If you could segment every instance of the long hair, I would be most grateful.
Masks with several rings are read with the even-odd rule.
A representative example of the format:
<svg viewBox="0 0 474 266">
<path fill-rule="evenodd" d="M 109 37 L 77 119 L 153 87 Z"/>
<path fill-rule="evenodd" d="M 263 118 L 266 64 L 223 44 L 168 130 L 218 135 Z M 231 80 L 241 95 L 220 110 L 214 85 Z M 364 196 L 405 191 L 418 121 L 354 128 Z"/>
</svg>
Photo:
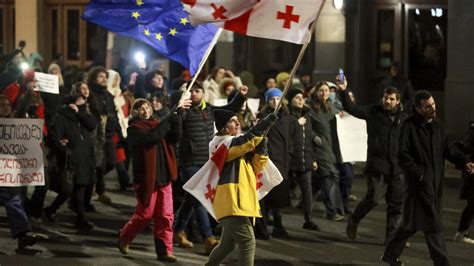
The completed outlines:
<svg viewBox="0 0 474 266">
<path fill-rule="evenodd" d="M 329 103 L 329 99 L 324 102 L 323 101 L 323 100 L 318 98 L 318 92 L 321 87 L 325 85 L 329 87 L 328 83 L 325 81 L 319 81 L 315 86 L 315 88 L 310 95 L 310 96 L 312 102 L 312 106 L 315 112 L 318 113 L 322 111 L 325 112 L 331 111 L 331 107 Z"/>
<path fill-rule="evenodd" d="M 107 70 L 103 67 L 99 66 L 97 66 L 90 69 L 87 76 L 87 83 L 89 86 L 90 89 L 91 87 L 91 85 L 96 84 L 97 76 L 100 74 L 98 73 L 104 72 L 108 79 L 108 74 Z"/>
</svg>

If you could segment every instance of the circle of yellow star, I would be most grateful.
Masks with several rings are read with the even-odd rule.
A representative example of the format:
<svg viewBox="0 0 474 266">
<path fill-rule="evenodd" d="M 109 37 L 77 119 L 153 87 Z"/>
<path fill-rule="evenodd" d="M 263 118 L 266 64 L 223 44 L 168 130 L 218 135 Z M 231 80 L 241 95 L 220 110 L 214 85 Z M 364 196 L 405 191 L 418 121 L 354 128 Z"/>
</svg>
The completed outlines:
<svg viewBox="0 0 474 266">
<path fill-rule="evenodd" d="M 171 28 L 169 32 L 169 35 L 175 36 L 177 33 L 177 32 L 176 28 Z"/>
<path fill-rule="evenodd" d="M 156 34 L 155 35 L 155 39 L 158 39 L 156 40 L 161 41 L 163 37 L 161 34 L 162 33 L 158 33 Z"/>
<path fill-rule="evenodd" d="M 135 19 L 139 19 L 137 18 L 141 16 L 141 14 L 137 11 L 133 12 L 132 13 L 132 17 L 134 17 Z"/>
<path fill-rule="evenodd" d="M 145 35 L 148 36 L 150 35 L 150 33 L 149 29 L 145 29 L 144 32 Z"/>
<path fill-rule="evenodd" d="M 136 5 L 140 6 L 144 4 L 143 1 L 144 0 L 136 0 Z"/>
<path fill-rule="evenodd" d="M 190 22 L 186 19 L 188 18 L 180 18 L 180 24 L 186 25 L 186 24 Z"/>
</svg>

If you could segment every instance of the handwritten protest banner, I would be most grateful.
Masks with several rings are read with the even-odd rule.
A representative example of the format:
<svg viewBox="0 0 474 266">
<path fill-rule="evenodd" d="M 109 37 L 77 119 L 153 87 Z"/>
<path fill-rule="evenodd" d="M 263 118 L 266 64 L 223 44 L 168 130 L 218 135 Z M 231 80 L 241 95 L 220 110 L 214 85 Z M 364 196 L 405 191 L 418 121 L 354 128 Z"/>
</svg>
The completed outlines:
<svg viewBox="0 0 474 266">
<path fill-rule="evenodd" d="M 40 119 L 0 119 L 0 187 L 33 186 L 44 185 L 44 175 L 43 152 L 41 146 L 43 125 L 44 121 Z"/>
<path fill-rule="evenodd" d="M 37 80 L 38 90 L 43 92 L 55 94 L 59 94 L 59 80 L 58 76 L 39 72 L 35 72 L 35 79 Z"/>
<path fill-rule="evenodd" d="M 343 162 L 365 162 L 367 155 L 367 139 L 368 139 L 366 127 L 366 121 L 354 117 L 346 113 L 342 117 L 338 114 L 336 115 L 337 123 L 337 131 L 342 158 Z"/>
</svg>

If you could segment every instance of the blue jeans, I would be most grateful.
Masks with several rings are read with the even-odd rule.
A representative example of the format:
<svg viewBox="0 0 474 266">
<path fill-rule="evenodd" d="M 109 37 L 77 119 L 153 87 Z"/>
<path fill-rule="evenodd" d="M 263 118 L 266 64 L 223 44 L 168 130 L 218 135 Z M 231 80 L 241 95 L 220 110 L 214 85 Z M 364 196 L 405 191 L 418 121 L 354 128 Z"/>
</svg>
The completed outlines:
<svg viewBox="0 0 474 266">
<path fill-rule="evenodd" d="M 13 238 L 17 238 L 19 234 L 27 232 L 31 230 L 31 226 L 22 204 L 22 196 L 17 189 L 18 193 L 15 192 L 16 188 L 8 188 L 2 187 L 0 190 L 0 203 L 4 205 L 9 223 L 11 234 Z"/>
<path fill-rule="evenodd" d="M 194 214 L 197 221 L 199 225 L 199 229 L 203 239 L 207 239 L 208 237 L 212 236 L 212 233 L 208 214 L 204 206 L 194 197 L 190 193 L 185 192 L 184 198 L 179 209 L 177 219 L 176 217 L 175 232 L 184 231 L 188 226 L 189 221 Z M 202 167 L 198 166 L 190 166 L 182 169 L 182 175 L 183 183 L 185 183 Z"/>
</svg>

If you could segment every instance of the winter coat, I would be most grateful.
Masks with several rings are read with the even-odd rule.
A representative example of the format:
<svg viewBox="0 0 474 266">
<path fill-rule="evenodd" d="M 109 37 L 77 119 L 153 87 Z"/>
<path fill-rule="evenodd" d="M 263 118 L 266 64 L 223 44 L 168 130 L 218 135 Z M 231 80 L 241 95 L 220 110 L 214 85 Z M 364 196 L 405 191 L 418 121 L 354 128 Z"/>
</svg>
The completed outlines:
<svg viewBox="0 0 474 266">
<path fill-rule="evenodd" d="M 214 117 L 212 111 L 215 107 L 204 101 L 199 105 L 194 105 L 186 111 L 180 112 L 178 118 L 181 126 L 178 132 L 178 137 L 180 140 L 178 144 L 178 156 L 180 166 L 202 166 L 208 161 L 209 155 L 208 146 L 213 137 L 215 131 L 214 126 Z M 230 110 L 236 113 L 239 111 L 246 99 L 241 93 L 238 93 L 234 99 L 227 105 L 219 108 L 222 108 Z"/>
<path fill-rule="evenodd" d="M 128 129 L 128 139 L 131 149 L 133 168 L 133 180 L 138 198 L 145 206 L 149 205 L 155 186 L 162 186 L 166 185 L 171 181 L 177 180 L 177 166 L 175 153 L 173 148 L 169 143 L 177 140 L 173 137 L 177 135 L 170 130 L 172 123 L 168 118 L 160 121 L 153 118 L 148 120 L 136 119 L 131 120 Z"/>
<path fill-rule="evenodd" d="M 290 108 L 290 112 L 295 118 L 294 125 L 291 134 L 293 146 L 291 153 L 290 166 L 290 171 L 296 171 L 300 172 L 309 171 L 313 169 L 313 162 L 316 162 L 315 144 L 314 140 L 315 134 L 313 130 L 312 121 L 314 113 L 309 107 L 304 106 L 302 109 Z M 301 126 L 297 120 L 301 117 L 305 117 L 306 121 L 305 125 Z"/>
<path fill-rule="evenodd" d="M 216 160 L 224 160 L 223 164 L 223 168 L 219 179 L 213 204 L 217 220 L 230 216 L 261 217 L 257 193 L 257 181 L 255 173 L 261 171 L 266 165 L 268 158 L 265 154 L 253 153 L 258 144 L 264 139 L 259 136 L 254 136 L 250 131 L 244 135 L 238 137 L 226 136 L 215 136 L 209 147 Z M 227 141 L 231 141 L 228 150 L 222 148 L 222 144 Z M 222 163 L 217 162 L 218 166 Z"/>
<path fill-rule="evenodd" d="M 465 169 L 463 171 L 461 179 L 460 196 L 461 199 L 474 199 L 474 175 L 470 175 Z M 469 127 L 464 138 L 463 147 L 463 151 L 472 163 L 474 160 L 474 122 L 471 122 Z"/>
<path fill-rule="evenodd" d="M 441 201 L 443 185 L 444 167 L 444 160 L 447 159 L 458 166 L 463 167 L 468 162 L 464 154 L 453 146 L 449 144 L 446 134 L 441 124 L 437 120 L 427 123 L 419 114 L 415 114 L 407 119 L 401 128 L 399 146 L 399 161 L 405 177 L 407 186 L 403 207 L 403 227 L 408 230 L 413 231 L 433 231 L 438 232 L 442 230 L 441 217 Z"/>
<path fill-rule="evenodd" d="M 86 111 L 86 106 L 82 105 L 77 113 L 68 106 L 65 106 L 58 108 L 57 114 L 52 123 L 51 139 L 53 143 L 51 148 L 56 150 L 59 152 L 64 150 L 64 146 L 58 142 L 62 139 L 67 139 L 68 141 L 66 148 L 70 151 L 69 165 L 70 165 L 74 179 L 74 184 L 85 185 L 95 182 L 95 154 L 91 136 L 91 132 L 97 127 L 98 123 L 97 119 L 91 114 Z M 60 162 L 63 160 L 57 160 Z"/>
<path fill-rule="evenodd" d="M 339 177 L 339 172 L 336 166 L 337 161 L 335 152 L 336 148 L 334 147 L 335 139 L 333 138 L 337 138 L 337 132 L 335 132 L 335 124 L 336 120 L 335 115 L 339 112 L 335 106 L 331 103 L 328 103 L 329 108 L 327 111 L 321 110 L 314 113 L 314 117 L 312 124 L 316 137 L 314 140 L 316 144 L 315 152 L 317 157 L 318 167 L 318 176 L 321 177 L 328 177 L 326 176 Z"/>
<path fill-rule="evenodd" d="M 292 138 L 291 134 L 295 119 L 293 116 L 286 112 L 280 111 L 278 115 L 279 119 L 277 121 L 270 129 L 267 135 L 269 157 L 278 169 L 284 179 L 281 183 L 271 190 L 265 198 L 265 203 L 267 207 L 283 208 L 290 205 L 289 190 L 289 185 L 290 155 L 292 151 Z M 270 109 L 266 109 L 259 114 L 259 117 L 263 119 L 267 115 L 274 111 Z"/>
<path fill-rule="evenodd" d="M 340 93 L 341 100 L 345 111 L 357 118 L 366 120 L 367 125 L 368 143 L 366 169 L 366 173 L 376 175 L 382 174 L 386 177 L 399 176 L 402 172 L 398 162 L 398 141 L 400 133 L 400 129 L 404 121 L 408 115 L 399 108 L 395 112 L 390 113 L 382 108 L 381 104 L 364 106 L 356 105 L 352 103 L 347 90 Z"/>
</svg>

